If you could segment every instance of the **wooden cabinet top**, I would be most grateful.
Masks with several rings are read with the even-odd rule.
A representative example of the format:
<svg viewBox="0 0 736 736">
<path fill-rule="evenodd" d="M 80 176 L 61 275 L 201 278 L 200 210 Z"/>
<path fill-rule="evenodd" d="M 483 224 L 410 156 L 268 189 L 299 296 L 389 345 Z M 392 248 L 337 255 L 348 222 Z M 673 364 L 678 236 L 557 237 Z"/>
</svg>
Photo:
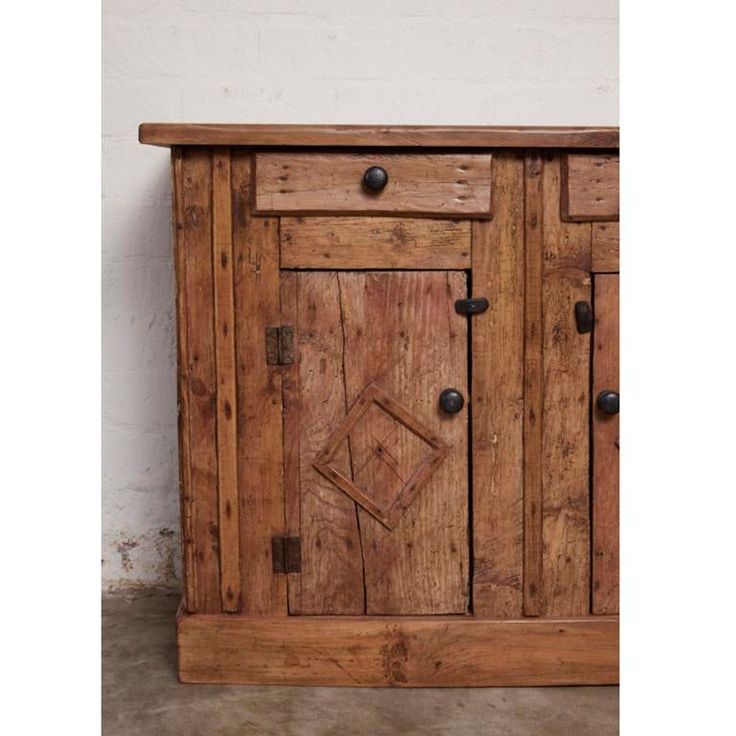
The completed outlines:
<svg viewBox="0 0 736 736">
<path fill-rule="evenodd" d="M 139 126 L 140 143 L 164 146 L 185 145 L 329 147 L 343 146 L 378 147 L 535 148 L 551 148 L 614 149 L 619 147 L 619 129 L 615 127 L 568 127 L 414 126 L 322 125 L 297 125 L 207 124 L 185 123 L 144 123 Z"/>
</svg>

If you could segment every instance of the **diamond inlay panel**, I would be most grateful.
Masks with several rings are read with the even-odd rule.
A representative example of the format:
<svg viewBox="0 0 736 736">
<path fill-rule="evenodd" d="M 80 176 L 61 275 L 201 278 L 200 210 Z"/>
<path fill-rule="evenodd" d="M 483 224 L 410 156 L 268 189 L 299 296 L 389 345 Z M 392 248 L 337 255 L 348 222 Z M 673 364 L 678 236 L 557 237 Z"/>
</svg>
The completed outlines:
<svg viewBox="0 0 736 736">
<path fill-rule="evenodd" d="M 366 388 L 316 459 L 314 467 L 388 528 L 392 528 L 409 505 L 422 485 L 426 482 L 443 459 L 447 451 L 445 443 L 406 409 L 373 384 Z M 346 450 L 351 458 L 350 473 L 346 475 L 337 459 L 345 456 Z"/>
</svg>

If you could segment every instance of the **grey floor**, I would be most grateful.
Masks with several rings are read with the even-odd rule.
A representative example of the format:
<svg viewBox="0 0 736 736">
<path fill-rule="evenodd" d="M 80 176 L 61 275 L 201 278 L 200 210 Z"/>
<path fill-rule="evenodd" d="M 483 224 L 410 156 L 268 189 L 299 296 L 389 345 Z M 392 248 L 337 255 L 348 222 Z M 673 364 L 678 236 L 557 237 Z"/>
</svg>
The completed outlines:
<svg viewBox="0 0 736 736">
<path fill-rule="evenodd" d="M 174 617 L 179 599 L 172 595 L 152 594 L 147 596 L 106 598 L 103 602 L 103 736 L 224 736 L 250 734 L 264 736 L 342 736 L 426 735 L 479 736 L 606 736 L 618 734 L 618 687 L 431 689 L 282 688 L 193 685 L 177 683 Z"/>
</svg>

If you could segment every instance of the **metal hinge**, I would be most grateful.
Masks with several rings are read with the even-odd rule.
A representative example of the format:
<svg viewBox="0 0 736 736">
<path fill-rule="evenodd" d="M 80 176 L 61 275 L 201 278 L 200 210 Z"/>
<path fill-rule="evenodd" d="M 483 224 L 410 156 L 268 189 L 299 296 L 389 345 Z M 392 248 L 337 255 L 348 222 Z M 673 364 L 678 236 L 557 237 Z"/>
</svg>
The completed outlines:
<svg viewBox="0 0 736 736">
<path fill-rule="evenodd" d="M 480 314 L 486 311 L 489 307 L 489 302 L 487 298 L 483 297 L 479 297 L 477 298 L 460 299 L 455 301 L 455 309 L 457 313 L 470 315 L 475 314 Z"/>
<path fill-rule="evenodd" d="M 294 326 L 286 325 L 278 327 L 272 326 L 266 327 L 266 362 L 270 365 L 288 365 L 294 363 Z"/>
<path fill-rule="evenodd" d="M 594 318 L 592 308 L 589 302 L 580 301 L 575 303 L 574 308 L 577 332 L 580 334 L 585 334 L 591 332 L 593 328 Z"/>
<path fill-rule="evenodd" d="M 301 572 L 301 541 L 300 537 L 282 537 L 276 536 L 272 538 L 272 550 L 273 572 L 281 574 L 284 573 L 297 573 Z"/>
</svg>

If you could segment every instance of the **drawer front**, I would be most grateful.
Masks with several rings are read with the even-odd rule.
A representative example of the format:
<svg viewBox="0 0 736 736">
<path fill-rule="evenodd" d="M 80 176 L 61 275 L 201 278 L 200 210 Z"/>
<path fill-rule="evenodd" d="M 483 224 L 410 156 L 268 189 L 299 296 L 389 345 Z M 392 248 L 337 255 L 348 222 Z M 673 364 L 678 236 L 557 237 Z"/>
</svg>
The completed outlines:
<svg viewBox="0 0 736 736">
<path fill-rule="evenodd" d="M 413 154 L 375 155 L 371 154 L 263 153 L 256 155 L 255 195 L 255 212 L 260 213 L 327 214 L 335 213 L 354 214 L 366 213 L 390 215 L 403 214 L 461 217 L 489 217 L 491 209 L 491 154 L 439 154 L 431 155 Z M 381 167 L 389 177 L 385 185 L 380 191 L 371 191 L 363 183 L 364 173 L 372 167 Z"/>
<path fill-rule="evenodd" d="M 563 161 L 562 170 L 561 215 L 565 221 L 615 221 L 619 219 L 619 156 L 612 154 L 568 154 Z"/>
</svg>

